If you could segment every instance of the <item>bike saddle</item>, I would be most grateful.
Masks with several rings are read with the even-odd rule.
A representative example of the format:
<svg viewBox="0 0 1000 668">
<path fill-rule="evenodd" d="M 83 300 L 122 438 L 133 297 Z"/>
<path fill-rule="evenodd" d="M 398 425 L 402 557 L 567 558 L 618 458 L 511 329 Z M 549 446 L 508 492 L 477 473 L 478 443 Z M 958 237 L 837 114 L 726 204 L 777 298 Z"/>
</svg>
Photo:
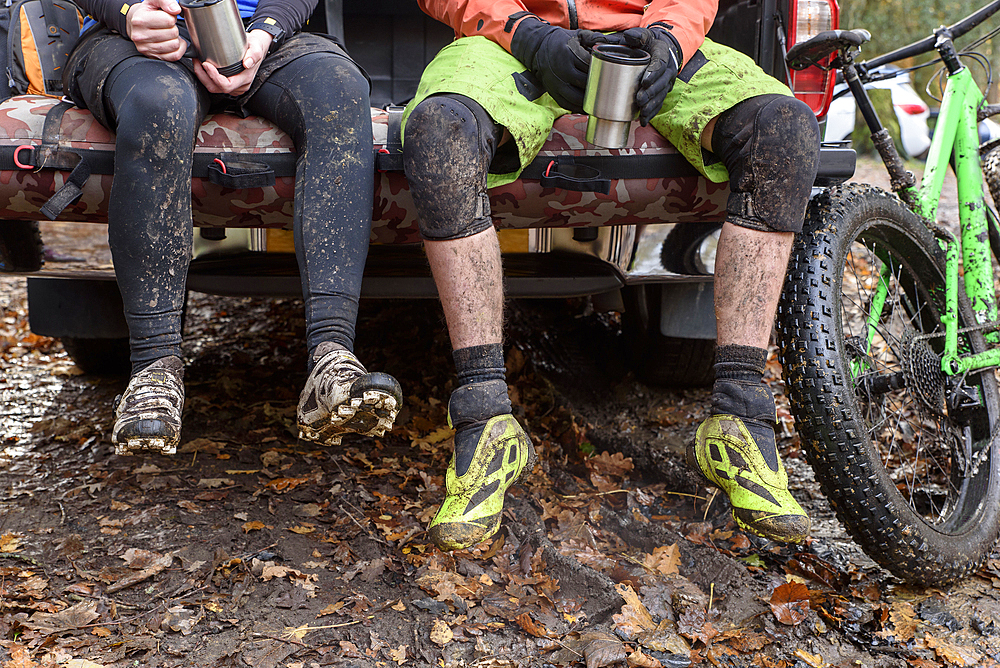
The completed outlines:
<svg viewBox="0 0 1000 668">
<path fill-rule="evenodd" d="M 817 64 L 826 57 L 836 52 L 853 47 L 858 47 L 871 39 L 870 33 L 862 29 L 854 30 L 831 30 L 821 32 L 808 40 L 794 45 L 788 52 L 785 58 L 786 62 L 791 69 L 802 70 Z"/>
</svg>

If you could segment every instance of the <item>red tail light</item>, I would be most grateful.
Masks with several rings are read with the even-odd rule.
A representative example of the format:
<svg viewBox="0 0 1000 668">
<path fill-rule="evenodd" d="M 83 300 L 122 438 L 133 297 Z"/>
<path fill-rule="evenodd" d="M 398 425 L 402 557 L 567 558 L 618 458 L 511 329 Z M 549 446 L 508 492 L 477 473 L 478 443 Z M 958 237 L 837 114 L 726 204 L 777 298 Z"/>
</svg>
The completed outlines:
<svg viewBox="0 0 1000 668">
<path fill-rule="evenodd" d="M 923 104 L 901 104 L 896 107 L 909 115 L 917 115 L 929 111 L 929 108 Z"/>
<path fill-rule="evenodd" d="M 825 30 L 837 29 L 839 25 L 839 9 L 836 0 L 791 0 L 788 35 L 789 48 L 799 42 L 804 41 Z M 815 66 L 801 71 L 792 71 L 789 85 L 796 97 L 806 103 L 819 118 L 827 113 L 831 101 L 835 76 L 835 72 L 826 72 Z M 829 58 L 824 63 L 829 63 Z"/>
</svg>

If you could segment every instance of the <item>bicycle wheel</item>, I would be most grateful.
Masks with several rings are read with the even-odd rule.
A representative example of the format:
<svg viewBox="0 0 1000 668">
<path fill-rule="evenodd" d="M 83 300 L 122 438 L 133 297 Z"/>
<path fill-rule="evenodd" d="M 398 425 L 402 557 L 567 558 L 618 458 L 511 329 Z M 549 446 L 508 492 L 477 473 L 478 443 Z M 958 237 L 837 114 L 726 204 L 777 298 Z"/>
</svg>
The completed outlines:
<svg viewBox="0 0 1000 668">
<path fill-rule="evenodd" d="M 976 567 L 989 552 L 1000 529 L 1000 459 L 993 445 L 1000 430 L 997 381 L 992 369 L 951 380 L 940 371 L 940 354 L 944 344 L 941 318 L 944 296 L 943 254 L 928 228 L 895 197 L 869 185 L 849 184 L 823 193 L 811 202 L 804 231 L 795 244 L 779 311 L 778 326 L 782 363 L 799 434 L 818 481 L 844 525 L 869 556 L 900 578 L 914 582 L 942 584 L 959 578 Z M 973 331 L 960 334 L 960 352 L 979 351 L 987 347 L 981 335 Z M 960 302 L 960 329 L 974 323 L 964 295 Z M 877 308 L 879 283 L 888 289 L 878 318 L 868 315 Z"/>
</svg>

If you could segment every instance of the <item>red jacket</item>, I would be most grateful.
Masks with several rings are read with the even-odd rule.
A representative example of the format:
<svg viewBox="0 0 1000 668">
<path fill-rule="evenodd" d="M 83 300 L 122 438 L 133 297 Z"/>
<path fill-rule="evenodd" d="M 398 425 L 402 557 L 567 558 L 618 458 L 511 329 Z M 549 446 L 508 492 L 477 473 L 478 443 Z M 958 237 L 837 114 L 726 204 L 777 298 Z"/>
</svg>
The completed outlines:
<svg viewBox="0 0 1000 668">
<path fill-rule="evenodd" d="M 609 32 L 647 26 L 655 22 L 660 22 L 673 26 L 672 33 L 681 47 L 686 62 L 701 45 L 714 20 L 719 0 L 653 0 L 649 3 L 637 0 L 418 0 L 421 9 L 430 16 L 452 27 L 457 37 L 481 35 L 494 41 L 509 51 L 513 33 L 528 12 L 556 26 Z"/>
</svg>

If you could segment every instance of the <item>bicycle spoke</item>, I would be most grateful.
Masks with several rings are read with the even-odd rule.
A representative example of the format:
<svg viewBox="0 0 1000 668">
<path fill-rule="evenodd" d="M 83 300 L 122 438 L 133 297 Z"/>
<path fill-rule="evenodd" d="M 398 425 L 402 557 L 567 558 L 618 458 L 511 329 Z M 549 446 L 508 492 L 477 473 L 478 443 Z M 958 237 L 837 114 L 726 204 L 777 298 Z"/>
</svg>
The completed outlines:
<svg viewBox="0 0 1000 668">
<path fill-rule="evenodd" d="M 858 385 L 858 395 L 873 443 L 878 446 L 880 462 L 911 505 L 933 524 L 945 518 L 950 499 L 959 493 L 951 475 L 953 445 L 942 435 L 949 434 L 950 426 L 929 414 L 919 398 L 908 389 L 894 390 L 887 377 L 904 371 L 903 361 L 911 352 L 913 336 L 937 332 L 939 327 L 925 295 L 911 277 L 905 263 L 895 256 L 891 248 L 882 248 L 878 241 L 859 238 L 847 255 L 843 275 L 841 317 L 844 337 L 856 342 L 857 379 L 868 378 Z M 872 322 L 872 306 L 878 307 L 877 292 L 885 290 L 885 299 L 877 319 Z"/>
</svg>

